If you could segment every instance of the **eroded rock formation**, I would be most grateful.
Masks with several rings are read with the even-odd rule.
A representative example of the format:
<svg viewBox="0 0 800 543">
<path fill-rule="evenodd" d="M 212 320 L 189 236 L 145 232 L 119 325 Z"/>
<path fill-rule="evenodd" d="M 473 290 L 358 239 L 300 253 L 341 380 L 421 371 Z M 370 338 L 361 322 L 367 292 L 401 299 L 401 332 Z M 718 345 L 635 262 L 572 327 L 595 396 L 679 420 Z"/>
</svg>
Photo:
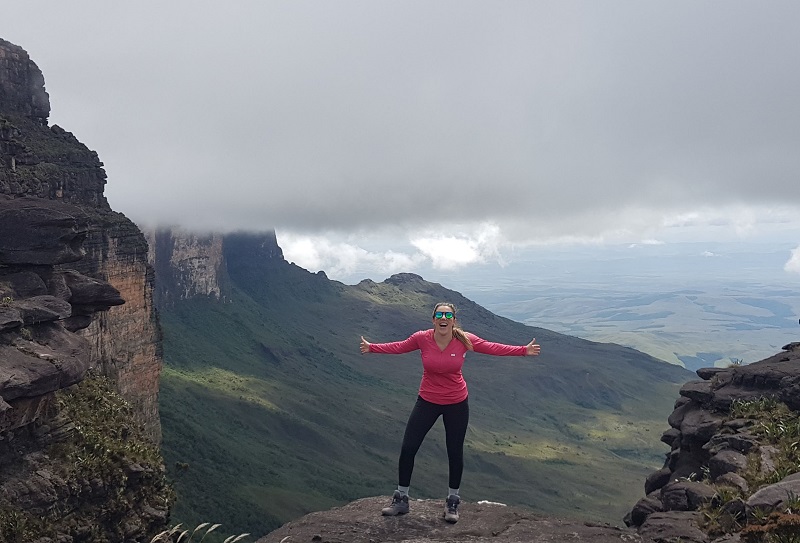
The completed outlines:
<svg viewBox="0 0 800 543">
<path fill-rule="evenodd" d="M 84 257 L 83 240 L 87 237 L 90 219 L 82 209 L 56 200 L 0 195 L 0 541 L 70 542 L 75 541 L 143 541 L 164 526 L 168 517 L 171 492 L 165 481 L 160 455 L 135 424 L 126 404 L 110 390 L 86 387 L 83 379 L 93 366 L 92 343 L 80 332 L 92 325 L 95 316 L 126 303 L 119 291 L 111 285 L 70 268 Z M 71 389 L 81 382 L 81 391 Z"/>
<path fill-rule="evenodd" d="M 88 325 L 79 331 L 89 342 L 93 367 L 97 367 L 112 380 L 116 388 L 134 407 L 137 418 L 144 424 L 154 442 L 160 441 L 160 423 L 158 415 L 158 379 L 162 365 L 159 330 L 153 303 L 153 273 L 147 262 L 147 243 L 138 228 L 123 215 L 112 211 L 103 193 L 107 175 L 96 153 L 85 147 L 72 134 L 57 126 L 47 126 L 50 105 L 41 71 L 22 48 L 0 39 L 0 194 L 15 198 L 29 197 L 69 204 L 79 209 L 83 226 L 80 239 L 72 238 L 72 246 L 82 241 L 86 256 L 71 266 L 85 276 L 112 285 L 127 302 L 86 321 Z M 50 225 L 42 223 L 29 232 L 18 230 L 3 235 L 12 236 L 20 246 L 44 236 Z M 61 247 L 66 251 L 75 250 L 69 243 Z M 8 213 L 26 213 L 21 208 Z M 14 258 L 9 252 L 5 258 Z"/>
<path fill-rule="evenodd" d="M 633 508 L 626 518 L 627 525 L 638 527 L 640 534 L 659 540 L 681 537 L 684 542 L 715 541 L 710 516 L 728 519 L 728 531 L 736 531 L 754 520 L 754 514 L 766 515 L 773 511 L 780 512 L 793 496 L 800 496 L 800 478 L 798 465 L 780 465 L 787 455 L 773 440 L 781 430 L 780 423 L 774 420 L 775 428 L 770 430 L 770 422 L 757 412 L 747 418 L 739 412 L 749 405 L 754 409 L 778 409 L 785 405 L 792 412 L 800 409 L 800 343 L 784 346 L 784 351 L 764 360 L 744 366 L 699 369 L 697 373 L 701 380 L 688 382 L 682 388 L 673 413 L 668 416 L 669 428 L 661 438 L 671 449 L 662 468 L 652 473 L 645 481 L 645 496 Z M 700 510 L 710 511 L 714 514 L 702 515 Z M 791 420 L 797 417 L 790 412 L 786 416 Z"/>
</svg>

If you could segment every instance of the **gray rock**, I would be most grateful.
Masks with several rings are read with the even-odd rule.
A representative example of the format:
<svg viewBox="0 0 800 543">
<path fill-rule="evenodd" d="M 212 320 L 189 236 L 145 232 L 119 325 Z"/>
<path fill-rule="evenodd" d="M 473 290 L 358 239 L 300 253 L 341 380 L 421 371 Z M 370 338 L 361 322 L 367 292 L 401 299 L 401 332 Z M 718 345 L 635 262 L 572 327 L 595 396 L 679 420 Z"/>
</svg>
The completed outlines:
<svg viewBox="0 0 800 543">
<path fill-rule="evenodd" d="M 15 303 L 15 307 L 19 310 L 25 325 L 29 325 L 64 319 L 71 316 L 71 305 L 64 300 L 50 295 L 42 295 L 26 299 Z"/>
<path fill-rule="evenodd" d="M 40 275 L 31 270 L 19 270 L 15 268 L 4 270 L 0 267 L 0 282 L 7 284 L 10 291 L 8 296 L 16 301 L 22 299 L 40 295 L 44 295 L 48 293 L 46 284 Z"/>
<path fill-rule="evenodd" d="M 703 444 L 709 441 L 722 425 L 723 420 L 721 416 L 716 415 L 708 411 L 698 407 L 687 409 L 682 419 L 679 428 L 684 439 L 694 441 Z"/>
<path fill-rule="evenodd" d="M 21 264 L 42 265 L 53 265 L 74 262 L 81 259 L 84 253 L 83 244 L 88 232 L 86 215 L 78 208 L 66 204 L 62 202 L 30 197 L 16 198 L 1 197 L 0 202 L 0 264 L 9 265 Z"/>
<path fill-rule="evenodd" d="M 738 490 L 745 494 L 749 491 L 749 486 L 747 482 L 743 477 L 736 473 L 729 472 L 721 475 L 714 480 L 717 485 L 729 486 Z"/>
<path fill-rule="evenodd" d="M 645 494 L 648 495 L 654 491 L 660 489 L 669 482 L 673 471 L 666 467 L 652 473 L 646 478 L 645 485 Z"/>
<path fill-rule="evenodd" d="M 681 434 L 677 428 L 670 428 L 663 433 L 660 440 L 668 445 L 673 449 L 678 446 L 679 446 Z"/>
<path fill-rule="evenodd" d="M 664 510 L 663 505 L 656 492 L 641 499 L 635 504 L 626 520 L 626 525 L 631 526 L 641 526 L 650 514 L 657 512 L 663 512 Z"/>
<path fill-rule="evenodd" d="M 71 293 L 69 300 L 69 304 L 84 306 L 90 308 L 93 312 L 100 310 L 107 309 L 112 306 L 120 305 L 125 302 L 121 297 L 119 291 L 108 283 L 91 278 L 71 270 L 63 272 L 63 276 Z"/>
<path fill-rule="evenodd" d="M 721 451 L 710 458 L 708 464 L 711 479 L 715 480 L 723 474 L 732 473 L 743 473 L 746 469 L 748 464 L 747 457 L 743 454 L 737 451 L 728 449 Z"/>
<path fill-rule="evenodd" d="M 758 447 L 758 452 L 760 460 L 760 475 L 767 476 L 771 474 L 775 471 L 775 463 L 774 459 L 779 455 L 779 451 L 774 446 L 768 445 Z"/>
<path fill-rule="evenodd" d="M 646 520 L 639 529 L 639 534 L 658 543 L 671 543 L 678 541 L 685 543 L 707 543 L 709 540 L 706 534 L 697 527 L 701 516 L 697 513 L 691 512 L 668 511 L 670 512 L 655 512 L 648 516 Z"/>
<path fill-rule="evenodd" d="M 82 379 L 90 364 L 90 349 L 87 340 L 69 332 L 57 323 L 37 325 L 33 340 L 17 338 L 12 345 L 0 344 L 0 394 L 7 402 L 17 398 L 40 396 L 78 382 Z"/>
<path fill-rule="evenodd" d="M 696 370 L 696 374 L 703 380 L 710 380 L 718 374 L 727 371 L 727 368 L 722 368 L 713 367 L 709 368 L 701 368 Z"/>
<path fill-rule="evenodd" d="M 466 541 L 504 543 L 549 543 L 567 541 L 577 543 L 653 543 L 653 541 L 638 534 L 633 530 L 586 522 L 538 515 L 525 508 L 462 501 L 459 508 L 460 518 L 458 524 L 448 525 L 442 519 L 442 500 L 411 500 L 409 514 L 398 517 L 383 517 L 377 512 L 390 501 L 388 497 L 373 497 L 360 499 L 338 508 L 312 513 L 286 524 L 255 542 L 258 543 L 285 543 L 320 541 L 359 543 L 389 542 L 422 543 L 462 543 Z"/>
<path fill-rule="evenodd" d="M 748 512 L 758 509 L 765 512 L 772 511 L 780 508 L 791 496 L 800 497 L 800 477 L 786 478 L 779 482 L 760 489 L 746 500 Z"/>
<path fill-rule="evenodd" d="M 742 453 L 747 454 L 756 447 L 758 446 L 758 439 L 750 433 L 738 433 L 736 434 L 717 434 L 712 437 L 704 447 L 711 455 L 717 454 L 719 452 L 726 449 L 732 449 Z"/>
<path fill-rule="evenodd" d="M 740 430 L 749 427 L 753 425 L 753 421 L 749 419 L 731 419 L 733 420 L 726 421 L 723 425 L 724 427 L 729 428 L 733 430 Z"/>
<path fill-rule="evenodd" d="M 677 401 L 676 406 L 673 412 L 669 415 L 668 419 L 668 423 L 671 427 L 676 429 L 680 429 L 683 419 L 687 413 L 692 407 L 688 398 L 682 397 L 681 398 L 687 401 L 681 403 L 679 406 Z"/>
<path fill-rule="evenodd" d="M 682 396 L 687 397 L 700 404 L 706 404 L 710 402 L 712 398 L 712 383 L 704 380 L 702 381 L 691 381 L 684 384 L 678 393 Z"/>
<path fill-rule="evenodd" d="M 18 309 L 14 307 L 4 307 L 0 306 L 0 332 L 5 332 L 22 326 L 23 322 L 22 315 Z"/>
<path fill-rule="evenodd" d="M 661 501 L 666 511 L 691 511 L 695 510 L 713 498 L 715 491 L 711 486 L 700 482 L 680 480 L 681 481 L 674 481 L 664 486 L 661 490 Z"/>
</svg>

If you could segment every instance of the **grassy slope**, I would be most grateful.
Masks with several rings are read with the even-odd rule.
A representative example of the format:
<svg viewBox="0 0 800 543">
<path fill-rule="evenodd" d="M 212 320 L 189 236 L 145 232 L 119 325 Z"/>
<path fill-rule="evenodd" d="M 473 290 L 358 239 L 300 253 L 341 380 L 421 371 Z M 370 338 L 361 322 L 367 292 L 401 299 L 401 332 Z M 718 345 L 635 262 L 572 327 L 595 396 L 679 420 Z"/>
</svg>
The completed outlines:
<svg viewBox="0 0 800 543">
<path fill-rule="evenodd" d="M 235 253 L 227 256 L 234 291 L 230 305 L 195 298 L 162 313 L 166 367 L 162 381 L 161 404 L 165 455 L 179 495 L 176 518 L 189 524 L 202 521 L 223 522 L 233 530 L 262 534 L 297 516 L 369 495 L 388 494 L 396 482 L 396 460 L 406 418 L 414 400 L 421 372 L 418 352 L 394 357 L 358 354 L 358 336 L 363 334 L 373 341 L 395 341 L 428 324 L 431 304 L 441 299 L 455 301 L 464 327 L 490 340 L 525 344 L 535 334 L 544 349 L 539 359 L 468 356 L 464 374 L 470 387 L 472 418 L 466 446 L 466 468 L 462 494 L 466 500 L 486 499 L 530 506 L 541 512 L 571 515 L 616 523 L 642 493 L 644 476 L 661 465 L 666 447 L 658 441 L 680 384 L 692 375 L 626 348 L 583 341 L 523 325 L 496 316 L 443 287 L 410 276 L 377 284 L 369 282 L 350 288 L 280 261 L 266 267 Z M 442 497 L 447 485 L 443 430 L 438 422 L 419 453 L 411 493 L 417 497 Z"/>
</svg>

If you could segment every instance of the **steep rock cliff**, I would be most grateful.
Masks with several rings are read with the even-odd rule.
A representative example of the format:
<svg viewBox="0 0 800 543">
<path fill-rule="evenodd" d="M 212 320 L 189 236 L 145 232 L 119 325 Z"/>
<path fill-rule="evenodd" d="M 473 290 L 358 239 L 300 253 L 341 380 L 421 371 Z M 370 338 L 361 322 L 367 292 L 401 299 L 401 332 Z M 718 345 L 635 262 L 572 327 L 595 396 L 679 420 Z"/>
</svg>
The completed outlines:
<svg viewBox="0 0 800 543">
<path fill-rule="evenodd" d="M 75 542 L 144 541 L 165 526 L 173 492 L 166 483 L 159 450 L 145 435 L 144 427 L 134 422 L 130 406 L 109 388 L 107 380 L 87 376 L 93 366 L 92 343 L 79 332 L 92 325 L 94 317 L 124 303 L 119 291 L 110 284 L 82 274 L 72 266 L 86 254 L 82 245 L 89 232 L 89 216 L 79 207 L 49 199 L 0 195 L 0 541 Z"/>
<path fill-rule="evenodd" d="M 153 274 L 147 263 L 147 243 L 138 228 L 122 214 L 112 211 L 103 193 L 107 177 L 97 154 L 84 146 L 72 134 L 57 126 L 48 127 L 47 123 L 50 107 L 42 73 L 22 48 L 0 39 L 0 193 L 13 197 L 30 196 L 67 203 L 79 207 L 87 216 L 86 257 L 74 265 L 82 274 L 113 284 L 127 303 L 104 313 L 81 332 L 91 344 L 92 364 L 112 379 L 117 389 L 134 407 L 137 416 L 155 442 L 160 440 L 161 431 L 157 405 L 158 379 L 162 364 L 159 327 L 153 304 Z"/>
<path fill-rule="evenodd" d="M 145 231 L 149 249 L 148 260 L 158 278 L 155 294 L 156 303 L 160 307 L 171 306 L 178 300 L 187 299 L 197 296 L 207 297 L 224 302 L 227 298 L 227 271 L 223 251 L 223 236 L 217 233 L 201 234 L 179 229 L 162 228 Z"/>
</svg>

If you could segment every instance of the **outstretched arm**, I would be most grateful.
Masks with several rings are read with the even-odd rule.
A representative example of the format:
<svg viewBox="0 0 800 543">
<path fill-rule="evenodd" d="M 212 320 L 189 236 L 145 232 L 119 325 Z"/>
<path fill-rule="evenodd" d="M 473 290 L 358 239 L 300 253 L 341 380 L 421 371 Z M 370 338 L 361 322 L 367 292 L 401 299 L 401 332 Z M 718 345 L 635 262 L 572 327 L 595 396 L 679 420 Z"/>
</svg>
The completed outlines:
<svg viewBox="0 0 800 543">
<path fill-rule="evenodd" d="M 472 334 L 468 335 L 472 341 L 475 352 L 498 356 L 537 356 L 540 352 L 541 347 L 536 342 L 535 337 L 531 342 L 526 345 L 509 345 L 488 341 Z"/>
<path fill-rule="evenodd" d="M 401 354 L 410 352 L 420 348 L 418 341 L 419 336 L 424 332 L 421 331 L 414 334 L 405 340 L 396 342 L 384 343 L 370 343 L 361 335 L 360 349 L 362 354 L 370 353 L 391 354 Z"/>
</svg>

